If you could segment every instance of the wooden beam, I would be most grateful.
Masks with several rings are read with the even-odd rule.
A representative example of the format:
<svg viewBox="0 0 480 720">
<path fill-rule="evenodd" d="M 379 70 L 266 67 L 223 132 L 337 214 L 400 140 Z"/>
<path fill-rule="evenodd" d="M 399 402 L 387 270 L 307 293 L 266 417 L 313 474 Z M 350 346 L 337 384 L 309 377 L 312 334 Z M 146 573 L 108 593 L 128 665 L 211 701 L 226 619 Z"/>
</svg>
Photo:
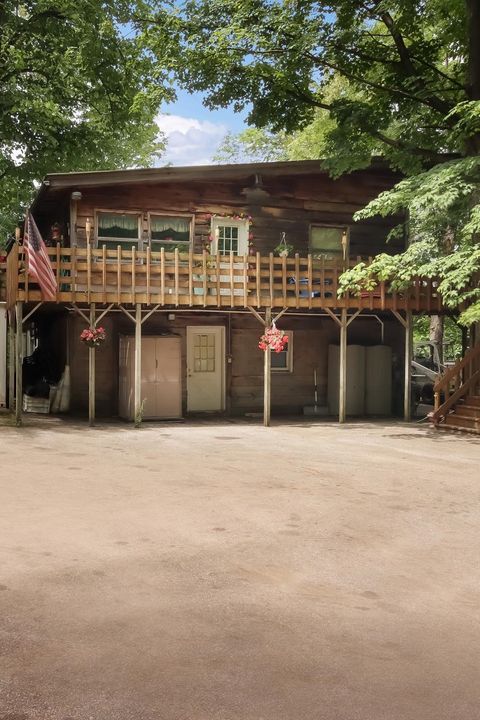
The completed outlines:
<svg viewBox="0 0 480 720">
<path fill-rule="evenodd" d="M 89 425 L 93 426 L 95 422 L 95 355 L 96 351 L 94 347 L 89 347 L 88 351 L 89 363 L 89 404 L 88 408 L 89 416 Z M 89 320 L 91 329 L 95 327 L 95 303 L 90 303 L 90 318 Z"/>
<path fill-rule="evenodd" d="M 141 362 L 142 340 L 142 328 L 141 303 L 136 303 L 135 322 L 135 350 L 134 373 L 135 377 L 134 388 L 134 424 L 137 429 L 141 426 L 142 418 L 141 380 Z"/>
<path fill-rule="evenodd" d="M 95 325 L 97 326 L 100 322 L 108 313 L 113 307 L 114 304 L 112 302 L 99 316 L 95 321 Z"/>
<path fill-rule="evenodd" d="M 26 322 L 36 311 L 43 303 L 44 302 L 38 302 L 32 310 L 24 316 L 22 320 L 22 324 Z"/>
<path fill-rule="evenodd" d="M 346 419 L 346 404 L 347 382 L 347 330 L 348 326 L 347 317 L 347 309 L 342 309 L 341 312 L 340 339 L 340 354 L 339 361 L 340 365 L 339 374 L 339 423 L 345 423 Z"/>
<path fill-rule="evenodd" d="M 353 315 L 348 318 L 347 323 L 347 327 L 351 324 L 356 317 L 362 312 L 361 308 L 360 310 L 357 310 Z"/>
<path fill-rule="evenodd" d="M 266 326 L 266 320 L 264 320 L 261 316 L 253 307 L 249 306 L 247 306 L 247 308 L 256 318 L 263 326 Z"/>
<path fill-rule="evenodd" d="M 412 392 L 411 385 L 413 346 L 413 331 L 412 312 L 407 310 L 405 320 L 405 361 L 404 384 L 404 418 L 405 422 L 409 422 L 411 419 L 411 400 Z"/>
<path fill-rule="evenodd" d="M 267 427 L 270 425 L 271 407 L 271 350 L 267 349 L 264 353 L 264 426 Z M 267 307 L 265 314 L 265 327 L 268 328 L 271 324 L 271 308 Z"/>
<path fill-rule="evenodd" d="M 406 327 L 406 319 L 402 317 L 402 316 L 397 310 L 393 310 L 392 308 L 392 313 L 395 317 L 401 324 L 405 329 Z"/>
<path fill-rule="evenodd" d="M 161 307 L 159 304 L 156 304 L 150 311 L 146 313 L 142 319 L 142 324 L 154 313 Z"/>
<path fill-rule="evenodd" d="M 22 426 L 23 396 L 23 379 L 22 375 L 23 345 L 23 339 L 22 335 L 23 331 L 23 321 L 22 317 L 23 313 L 23 302 L 16 302 L 16 330 L 15 353 L 15 372 L 16 382 L 15 405 L 15 422 L 17 426 Z"/>
<path fill-rule="evenodd" d="M 275 323 L 289 310 L 287 309 L 289 308 L 285 307 L 273 318 L 273 322 Z"/>
<path fill-rule="evenodd" d="M 12 307 L 8 311 L 8 406 L 11 412 L 14 413 L 15 403 L 15 365 L 16 361 L 15 348 L 15 314 Z"/>
<path fill-rule="evenodd" d="M 134 322 L 135 322 L 135 316 L 123 307 L 123 305 L 119 304 L 118 307 L 127 317 Z"/>
<path fill-rule="evenodd" d="M 72 305 L 72 309 L 76 312 L 84 319 L 88 326 L 89 322 L 89 318 L 74 302 Z"/>
<path fill-rule="evenodd" d="M 340 326 L 341 326 L 341 321 L 338 317 L 330 308 L 326 307 L 324 309 L 329 316 Z"/>
</svg>

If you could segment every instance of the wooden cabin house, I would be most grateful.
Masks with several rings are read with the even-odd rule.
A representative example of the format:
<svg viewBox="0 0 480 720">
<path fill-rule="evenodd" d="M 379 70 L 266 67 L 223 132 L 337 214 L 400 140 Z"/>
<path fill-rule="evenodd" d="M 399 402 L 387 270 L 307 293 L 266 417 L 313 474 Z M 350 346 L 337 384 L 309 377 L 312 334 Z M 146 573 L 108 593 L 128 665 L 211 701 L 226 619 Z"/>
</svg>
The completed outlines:
<svg viewBox="0 0 480 720">
<path fill-rule="evenodd" d="M 12 248 L 7 259 L 7 294 L 12 344 L 15 314 L 18 333 L 30 329 L 55 384 L 67 364 L 71 380 L 69 411 L 78 415 L 123 417 L 127 419 L 180 418 L 197 413 L 256 414 L 281 414 L 324 413 L 344 419 L 349 415 L 410 415 L 411 316 L 414 312 L 434 313 L 442 310 L 435 282 L 419 280 L 403 293 L 393 293 L 385 282 L 373 291 L 338 297 L 338 278 L 346 268 L 381 252 L 396 253 L 405 247 L 405 236 L 386 243 L 390 229 L 400 221 L 380 218 L 354 223 L 353 214 L 399 179 L 378 161 L 369 168 L 334 180 L 314 161 L 54 174 L 45 177 L 31 210 L 47 246 L 58 285 L 55 299 L 44 303 L 39 289 L 28 276 L 21 241 Z M 290 338 L 286 349 L 278 354 L 259 350 L 259 338 L 273 320 Z M 103 326 L 107 336 L 101 348 L 94 350 L 81 343 L 80 334 L 87 326 Z M 17 342 L 16 396 L 23 399 L 26 374 L 19 371 L 25 349 Z M 11 366 L 10 397 L 15 396 Z M 17 402 L 17 420 L 23 403 Z"/>
</svg>

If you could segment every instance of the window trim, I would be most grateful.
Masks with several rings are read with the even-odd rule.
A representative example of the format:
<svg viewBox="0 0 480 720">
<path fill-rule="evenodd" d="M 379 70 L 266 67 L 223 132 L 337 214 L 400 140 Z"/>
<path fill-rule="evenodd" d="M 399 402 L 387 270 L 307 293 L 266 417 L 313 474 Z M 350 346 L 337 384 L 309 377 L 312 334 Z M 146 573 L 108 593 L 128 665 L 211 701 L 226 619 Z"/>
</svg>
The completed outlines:
<svg viewBox="0 0 480 720">
<path fill-rule="evenodd" d="M 245 253 L 240 253 L 232 256 L 241 258 L 248 255 L 249 241 L 249 236 L 250 220 L 247 218 L 236 219 L 227 217 L 216 216 L 212 216 L 210 226 L 210 230 L 212 238 L 211 247 L 211 254 L 216 256 L 218 249 L 218 243 L 217 228 L 222 225 L 239 228 L 238 240 L 240 248 L 241 241 L 245 243 Z M 224 257 L 229 257 L 232 253 L 226 253 L 221 256 Z"/>
<path fill-rule="evenodd" d="M 189 220 L 189 240 L 184 243 L 188 243 L 188 253 L 194 245 L 194 236 L 195 214 L 191 213 L 152 211 L 147 211 L 147 224 L 148 222 L 147 233 L 146 246 L 152 248 L 152 226 L 151 222 L 152 216 L 169 218 L 172 217 L 184 218 Z M 154 243 L 159 242 L 165 242 L 168 246 L 168 241 L 153 240 Z M 178 243 L 171 242 L 172 246 Z"/>
<path fill-rule="evenodd" d="M 293 340 L 294 332 L 291 330 L 287 330 L 283 333 L 288 336 L 288 343 L 286 353 L 286 367 L 271 367 L 271 373 L 293 373 Z"/>
<path fill-rule="evenodd" d="M 110 245 L 116 242 L 115 247 L 120 243 L 128 242 L 130 238 L 109 238 L 99 235 L 99 216 L 101 213 L 115 215 L 133 215 L 137 216 L 138 224 L 138 232 L 136 244 L 138 249 L 142 250 L 142 211 L 136 210 L 121 210 L 115 209 L 95 208 L 94 213 L 94 239 L 97 248 L 102 246 L 103 244 Z M 135 245 L 133 237 L 130 244 Z"/>
<path fill-rule="evenodd" d="M 350 226 L 336 223 L 312 222 L 309 225 L 308 250 L 309 254 L 319 253 L 312 246 L 312 229 L 317 228 L 337 229 L 346 234 L 347 238 L 346 250 L 345 255 L 345 260 L 348 260 L 350 256 Z M 343 248 L 341 247 L 340 256 L 343 263 Z"/>
</svg>

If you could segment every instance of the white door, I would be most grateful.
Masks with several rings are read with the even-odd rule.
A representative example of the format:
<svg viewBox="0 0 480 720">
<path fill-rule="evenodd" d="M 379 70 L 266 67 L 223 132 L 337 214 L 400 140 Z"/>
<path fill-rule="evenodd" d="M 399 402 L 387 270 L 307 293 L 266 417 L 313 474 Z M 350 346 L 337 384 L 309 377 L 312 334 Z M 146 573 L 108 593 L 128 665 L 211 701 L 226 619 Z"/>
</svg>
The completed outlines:
<svg viewBox="0 0 480 720">
<path fill-rule="evenodd" d="M 224 345 L 224 328 L 208 326 L 187 326 L 187 411 L 208 412 L 221 411 L 225 408 L 224 399 L 225 354 Z"/>
<path fill-rule="evenodd" d="M 218 253 L 229 262 L 220 263 L 220 269 L 230 269 L 230 256 L 247 256 L 249 249 L 248 237 L 249 235 L 249 224 L 248 220 L 242 219 L 236 220 L 229 218 L 213 218 L 212 219 L 211 227 L 213 239 L 211 252 L 214 256 Z M 238 262 L 234 262 L 234 266 L 235 274 L 242 275 L 237 271 L 245 268 L 244 264 Z M 230 283 L 230 274 L 220 276 L 220 283 Z M 220 295 L 230 295 L 231 292 L 229 288 L 220 288 Z M 239 288 L 234 288 L 234 295 L 243 295 L 244 290 Z M 210 292 L 214 295 L 216 294 L 216 288 L 211 288 Z M 215 281 L 216 277 L 211 279 Z"/>
</svg>

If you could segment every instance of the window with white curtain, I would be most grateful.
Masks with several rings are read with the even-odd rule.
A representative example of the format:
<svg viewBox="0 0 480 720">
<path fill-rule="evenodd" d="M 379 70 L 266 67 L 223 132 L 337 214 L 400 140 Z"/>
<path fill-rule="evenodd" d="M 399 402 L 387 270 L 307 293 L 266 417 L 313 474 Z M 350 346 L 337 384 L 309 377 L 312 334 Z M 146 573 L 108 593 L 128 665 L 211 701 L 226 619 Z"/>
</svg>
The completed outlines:
<svg viewBox="0 0 480 720">
<path fill-rule="evenodd" d="M 96 215 L 97 226 L 96 231 L 97 241 L 99 246 L 109 244 L 116 246 L 120 245 L 124 249 L 130 250 L 134 245 L 138 246 L 140 235 L 140 222 L 141 218 L 140 214 L 134 213 L 124 213 L 103 211 L 99 211 Z"/>
<path fill-rule="evenodd" d="M 159 215 L 150 214 L 150 240 L 152 250 L 159 251 L 162 247 L 167 251 L 172 251 L 178 248 L 179 252 L 189 252 L 191 235 L 191 217 Z"/>
</svg>

